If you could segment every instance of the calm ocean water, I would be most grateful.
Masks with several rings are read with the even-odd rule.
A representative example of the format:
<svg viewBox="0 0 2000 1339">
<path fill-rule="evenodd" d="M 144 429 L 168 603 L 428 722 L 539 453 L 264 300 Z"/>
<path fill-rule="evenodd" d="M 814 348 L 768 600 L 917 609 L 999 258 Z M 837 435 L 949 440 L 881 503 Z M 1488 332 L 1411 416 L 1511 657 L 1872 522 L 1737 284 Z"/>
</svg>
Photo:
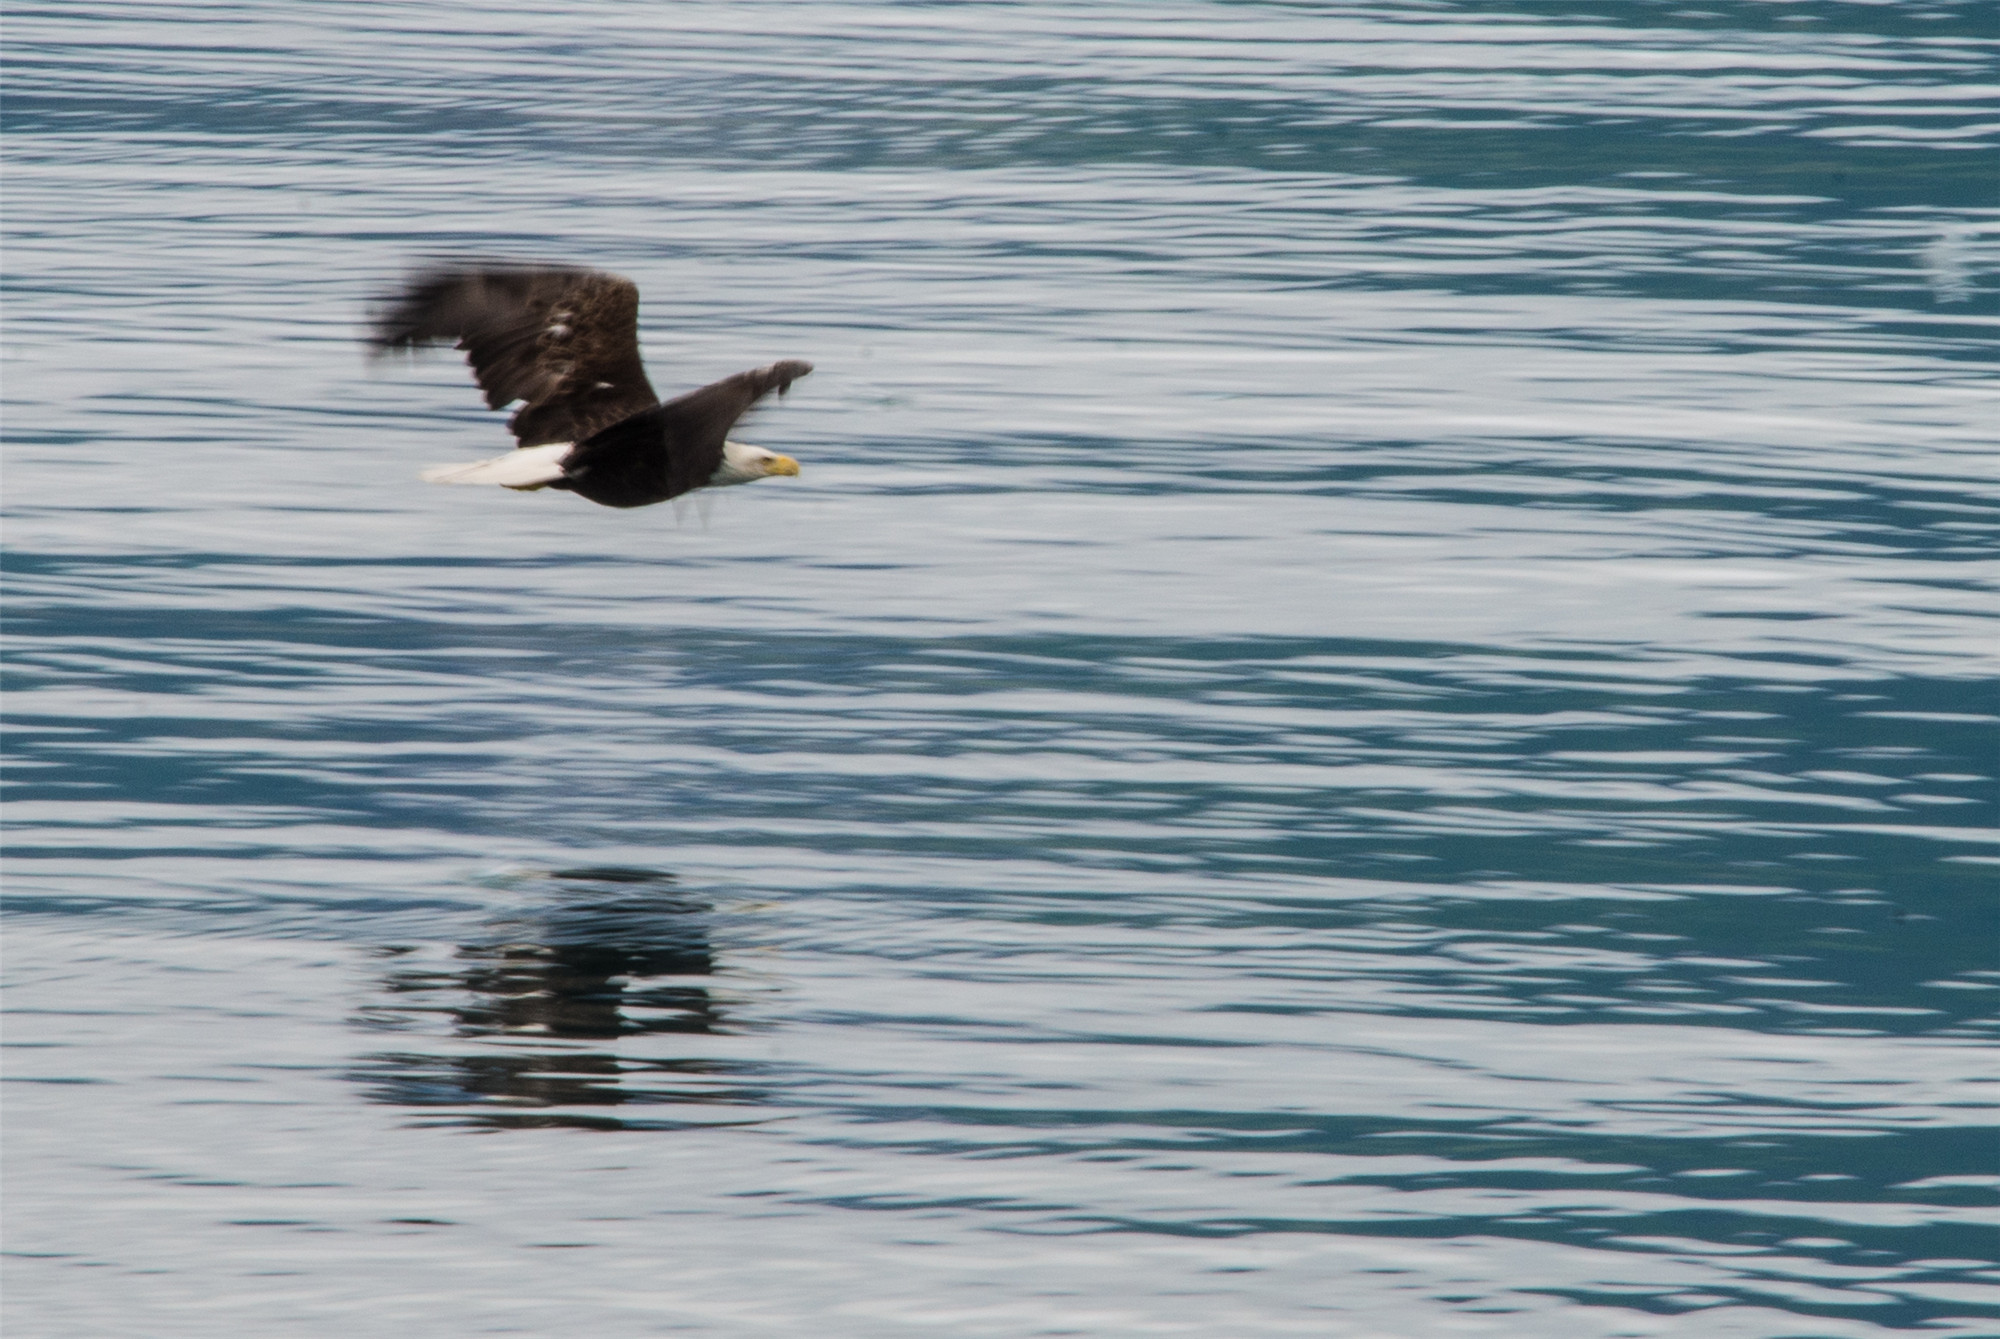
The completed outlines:
<svg viewBox="0 0 2000 1339">
<path fill-rule="evenodd" d="M 2000 162 L 2000 13 L 1988 0 L 1235 4 L 24 3 L 8 7 L 5 232 L 10 776 L 5 1307 L 10 1333 L 33 1336 L 812 1335 L 1818 1337 L 1999 1334 L 1993 936 Z M 505 448 L 455 358 L 367 365 L 355 339 L 371 297 L 432 252 L 559 257 L 633 276 L 653 381 L 668 393 L 784 356 L 819 369 L 741 434 L 801 458 L 805 471 L 686 507 L 615 513 L 560 495 L 424 487 L 417 469 Z"/>
</svg>

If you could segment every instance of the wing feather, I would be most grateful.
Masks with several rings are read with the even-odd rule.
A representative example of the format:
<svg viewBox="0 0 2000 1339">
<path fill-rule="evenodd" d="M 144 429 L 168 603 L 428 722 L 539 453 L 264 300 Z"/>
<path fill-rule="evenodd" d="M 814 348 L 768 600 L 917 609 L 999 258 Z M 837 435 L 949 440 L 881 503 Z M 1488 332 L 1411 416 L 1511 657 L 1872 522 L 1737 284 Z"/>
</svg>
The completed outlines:
<svg viewBox="0 0 2000 1339">
<path fill-rule="evenodd" d="M 445 261 L 413 276 L 399 295 L 382 305 L 375 316 L 371 344 L 377 353 L 450 341 L 463 350 L 490 409 L 523 402 L 508 424 L 520 447 L 580 440 L 658 403 L 640 358 L 637 329 L 638 290 L 630 280 L 599 271 L 559 265 Z"/>
</svg>

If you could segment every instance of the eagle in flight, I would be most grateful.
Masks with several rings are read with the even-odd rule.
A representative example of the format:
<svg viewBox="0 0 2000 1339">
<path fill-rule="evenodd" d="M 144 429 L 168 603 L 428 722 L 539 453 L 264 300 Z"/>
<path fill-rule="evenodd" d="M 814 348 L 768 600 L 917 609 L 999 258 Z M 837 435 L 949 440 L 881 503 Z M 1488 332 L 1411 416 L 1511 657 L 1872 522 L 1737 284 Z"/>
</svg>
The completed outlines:
<svg viewBox="0 0 2000 1339">
<path fill-rule="evenodd" d="M 744 483 L 772 475 L 797 476 L 799 464 L 789 456 L 728 439 L 743 414 L 773 390 L 781 394 L 813 368 L 793 359 L 737 374 L 662 403 L 647 379 L 638 346 L 638 287 L 626 278 L 585 268 L 553 264 L 446 261 L 418 273 L 377 310 L 368 344 L 376 354 L 451 341 L 464 352 L 490 409 L 521 402 L 509 422 L 518 449 L 490 460 L 426 469 L 427 481 L 570 491 L 602 505 L 624 508 L 652 505 L 701 488 Z"/>
</svg>

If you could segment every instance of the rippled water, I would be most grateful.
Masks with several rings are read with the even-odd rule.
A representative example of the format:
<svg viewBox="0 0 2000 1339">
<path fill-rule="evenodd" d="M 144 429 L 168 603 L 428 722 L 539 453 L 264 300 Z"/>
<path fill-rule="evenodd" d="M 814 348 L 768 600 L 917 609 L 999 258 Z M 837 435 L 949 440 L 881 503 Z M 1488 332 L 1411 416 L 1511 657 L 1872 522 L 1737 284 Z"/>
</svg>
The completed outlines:
<svg viewBox="0 0 2000 1339">
<path fill-rule="evenodd" d="M 21 1335 L 881 1334 L 1779 1336 L 1996 1333 L 1992 1090 L 1996 487 L 1994 349 L 2000 269 L 2000 23 L 1989 3 L 937 5 L 15 4 L 7 28 L 8 601 L 11 633 L 7 1311 Z M 445 250 L 576 259 L 634 276 L 654 382 L 669 392 L 782 356 L 819 367 L 748 432 L 806 469 L 675 513 L 415 483 L 421 465 L 491 454 L 507 440 L 450 357 L 368 368 L 354 338 L 368 301 L 416 255 Z"/>
</svg>

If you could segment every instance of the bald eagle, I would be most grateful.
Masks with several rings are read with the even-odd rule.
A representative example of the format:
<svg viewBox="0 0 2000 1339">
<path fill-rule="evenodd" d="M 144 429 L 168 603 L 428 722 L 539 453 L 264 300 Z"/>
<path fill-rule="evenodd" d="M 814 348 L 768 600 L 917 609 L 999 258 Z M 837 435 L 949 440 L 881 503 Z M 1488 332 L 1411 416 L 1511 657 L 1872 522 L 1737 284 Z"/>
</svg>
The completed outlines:
<svg viewBox="0 0 2000 1339">
<path fill-rule="evenodd" d="M 524 491 L 548 488 L 573 492 L 599 504 L 621 508 L 652 505 L 697 489 L 800 473 L 793 458 L 727 438 L 740 417 L 768 393 L 786 389 L 813 369 L 804 361 L 783 361 L 732 376 L 662 403 L 648 382 L 637 345 L 638 288 L 626 278 L 583 268 L 552 264 L 447 262 L 417 274 L 377 311 L 368 343 L 376 354 L 454 340 L 464 352 L 490 409 L 523 402 L 508 422 L 518 449 L 490 460 L 426 469 L 422 477 L 432 482 L 495 484 Z"/>
</svg>

